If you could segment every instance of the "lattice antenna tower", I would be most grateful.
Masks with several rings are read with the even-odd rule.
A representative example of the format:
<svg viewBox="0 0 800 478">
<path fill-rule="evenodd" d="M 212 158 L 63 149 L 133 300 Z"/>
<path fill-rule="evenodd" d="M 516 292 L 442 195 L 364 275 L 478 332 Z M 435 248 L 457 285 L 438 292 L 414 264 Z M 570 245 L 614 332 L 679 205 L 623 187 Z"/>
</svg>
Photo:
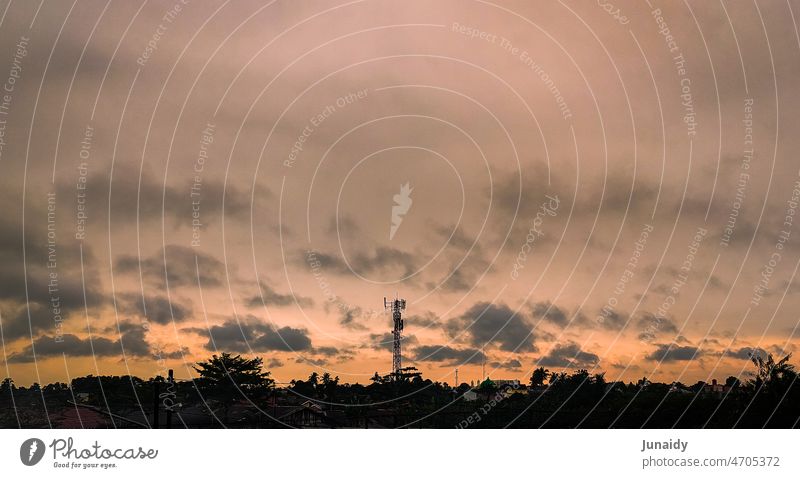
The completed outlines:
<svg viewBox="0 0 800 478">
<path fill-rule="evenodd" d="M 402 314 L 406 307 L 406 300 L 397 298 L 390 301 L 384 297 L 384 303 L 385 309 L 391 311 L 393 322 L 393 346 L 392 375 L 399 378 L 402 374 L 402 365 L 401 344 L 403 328 L 403 323 Z"/>
</svg>

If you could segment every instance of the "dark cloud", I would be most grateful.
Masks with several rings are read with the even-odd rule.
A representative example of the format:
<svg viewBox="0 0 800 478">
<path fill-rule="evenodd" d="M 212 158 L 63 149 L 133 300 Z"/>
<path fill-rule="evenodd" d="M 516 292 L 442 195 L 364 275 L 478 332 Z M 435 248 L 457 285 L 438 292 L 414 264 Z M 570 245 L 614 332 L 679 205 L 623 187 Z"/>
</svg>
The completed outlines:
<svg viewBox="0 0 800 478">
<path fill-rule="evenodd" d="M 599 326 L 601 328 L 608 330 L 618 331 L 625 327 L 628 319 L 627 315 L 622 314 L 614 310 L 605 311 L 601 310 L 598 315 L 602 320 L 597 319 L 596 322 Z"/>
<path fill-rule="evenodd" d="M 338 355 L 340 352 L 338 348 L 329 346 L 321 346 L 323 347 L 318 347 L 314 349 L 314 353 L 330 357 Z"/>
<path fill-rule="evenodd" d="M 246 302 L 249 307 L 273 306 L 278 307 L 283 307 L 292 305 L 296 303 L 302 307 L 311 307 L 314 303 L 313 299 L 295 294 L 281 294 L 276 291 L 270 286 L 262 281 L 260 284 L 261 294 L 249 297 Z"/>
<path fill-rule="evenodd" d="M 210 338 L 205 346 L 206 350 L 245 353 L 253 352 L 278 351 L 292 352 L 311 350 L 312 346 L 307 330 L 287 326 L 278 328 L 272 324 L 264 323 L 255 317 L 249 315 L 246 319 L 238 321 L 234 319 L 227 320 L 222 325 L 214 325 L 207 330 L 194 328 L 189 330 Z"/>
<path fill-rule="evenodd" d="M 96 261 L 91 248 L 87 245 L 81 247 L 73 241 L 62 240 L 57 230 L 50 233 L 55 241 L 51 250 L 48 240 L 48 232 L 45 227 L 26 226 L 24 234 L 25 238 L 25 252 L 23 256 L 23 231 L 21 223 L 7 218 L 0 218 L 0 262 L 3 266 L 0 270 L 0 300 L 21 303 L 29 301 L 45 304 L 54 296 L 58 297 L 62 307 L 71 308 L 84 307 L 84 295 L 88 307 L 100 304 L 103 297 L 99 279 L 95 269 Z M 30 214 L 32 220 L 47 219 L 46 212 L 33 210 Z M 55 283 L 58 289 L 51 294 L 49 286 L 54 283 L 53 274 L 57 275 Z M 80 272 L 83 263 L 83 278 Z"/>
<path fill-rule="evenodd" d="M 697 347 L 691 346 L 680 346 L 676 344 L 657 344 L 657 348 L 651 354 L 647 356 L 647 359 L 662 362 L 688 361 L 696 359 L 703 355 L 703 351 Z"/>
<path fill-rule="evenodd" d="M 162 251 L 150 257 L 139 260 L 138 256 L 124 255 L 119 256 L 116 261 L 116 270 L 121 273 L 132 274 L 138 274 L 141 266 L 141 274 L 154 286 L 162 290 L 168 287 L 197 286 L 198 282 L 205 288 L 219 287 L 226 276 L 225 266 L 222 262 L 210 255 L 188 247 L 176 245 L 167 245 Z"/>
<path fill-rule="evenodd" d="M 122 294 L 118 303 L 119 311 L 125 314 L 130 314 L 145 317 L 150 321 L 163 325 L 183 321 L 191 317 L 192 311 L 190 307 L 181 304 L 175 301 L 171 301 L 166 297 L 158 295 L 151 296 L 147 296 L 143 299 L 141 295 L 131 294 Z"/>
<path fill-rule="evenodd" d="M 444 362 L 449 366 L 458 365 L 475 364 L 479 364 L 484 362 L 486 358 L 482 351 L 475 349 L 456 349 L 446 345 L 424 345 L 416 347 L 413 351 L 415 361 Z"/>
<path fill-rule="evenodd" d="M 23 231 L 20 223 L 3 216 L 0 220 L 0 308 L 0 322 L 5 340 L 9 341 L 49 331 L 54 332 L 57 318 L 67 321 L 73 314 L 91 312 L 105 301 L 92 249 L 87 244 L 81 249 L 76 242 L 63 240 L 56 230 L 54 237 L 56 241 L 51 250 L 48 244 L 48 231 L 43 227 L 36 227 L 38 221 L 25 229 L 25 252 L 23 256 Z M 33 219 L 46 218 L 46 212 L 32 210 L 28 215 Z"/>
<path fill-rule="evenodd" d="M 350 307 L 348 308 L 344 308 L 340 311 L 339 324 L 344 327 L 353 330 L 366 330 L 367 328 L 357 320 L 362 317 L 363 312 L 360 307 Z"/>
<path fill-rule="evenodd" d="M 153 351 L 145 339 L 145 335 L 146 331 L 144 327 L 132 327 L 120 335 L 117 342 L 124 351 L 124 355 L 145 356 L 151 356 Z"/>
<path fill-rule="evenodd" d="M 646 341 L 651 341 L 663 333 L 673 336 L 678 333 L 678 328 L 671 319 L 664 317 L 658 317 L 653 314 L 648 312 L 644 312 L 638 317 L 636 324 L 637 328 L 641 331 L 638 336 L 639 340 Z"/>
<path fill-rule="evenodd" d="M 100 357 L 121 356 L 124 350 L 125 356 L 142 357 L 151 356 L 152 352 L 145 339 L 145 330 L 139 326 L 122 333 L 117 340 L 113 340 L 98 336 L 82 339 L 72 334 L 61 335 L 61 340 L 57 342 L 57 337 L 46 335 L 35 339 L 32 344 L 25 347 L 22 351 L 12 354 L 8 357 L 8 363 L 26 363 L 34 361 L 34 352 L 36 360 L 64 355 L 68 358 L 81 357 Z"/>
<path fill-rule="evenodd" d="M 138 167 L 119 161 L 115 166 L 113 178 L 109 172 L 89 173 L 86 187 L 86 191 L 91 191 L 94 197 L 110 199 L 110 213 L 115 227 L 151 221 L 166 222 L 176 227 L 183 226 L 191 228 L 192 223 L 193 199 L 190 195 L 193 177 L 178 181 L 163 177 L 159 178 L 145 170 L 140 175 Z M 224 212 L 226 217 L 245 219 L 250 215 L 250 198 L 249 191 L 243 191 L 236 185 L 230 183 L 226 185 L 220 180 L 210 177 L 203 180 L 200 199 L 203 222 L 206 223 L 221 216 L 224 196 Z M 67 194 L 74 194 L 75 186 L 74 182 L 65 182 L 59 185 L 59 190 Z M 260 190 L 258 197 L 269 197 L 270 193 L 266 190 Z"/>
<path fill-rule="evenodd" d="M 353 359 L 357 353 L 352 349 L 344 349 L 331 346 L 322 346 L 313 348 L 310 353 L 315 355 L 319 358 L 336 358 L 336 363 L 343 363 Z"/>
<path fill-rule="evenodd" d="M 377 247 L 372 254 L 366 253 L 357 253 L 350 263 L 354 271 L 361 275 L 379 272 L 398 272 L 405 276 L 413 274 L 417 268 L 415 255 L 390 247 Z"/>
<path fill-rule="evenodd" d="M 339 234 L 344 237 L 350 238 L 355 237 L 360 233 L 360 229 L 355 219 L 348 215 L 343 215 L 338 218 L 331 218 L 330 222 L 327 229 L 328 234 L 335 236 Z"/>
<path fill-rule="evenodd" d="M 394 273 L 393 274 L 411 275 L 417 268 L 415 255 L 390 247 L 379 247 L 371 252 L 359 252 L 352 257 L 348 258 L 349 264 L 340 256 L 318 251 L 315 251 L 315 255 L 320 264 L 322 270 L 336 274 L 349 276 L 355 273 L 361 275 Z M 307 251 L 303 251 L 301 258 L 303 265 L 307 267 Z"/>
<path fill-rule="evenodd" d="M 547 354 L 536 361 L 536 364 L 543 366 L 567 368 L 566 367 L 578 368 L 595 367 L 599 362 L 599 356 L 593 353 L 583 351 L 577 343 L 571 342 L 563 344 L 558 344 L 551 349 Z"/>
<path fill-rule="evenodd" d="M 491 268 L 491 262 L 484 257 L 483 249 L 477 239 L 467 235 L 462 227 L 446 226 L 437 226 L 433 223 L 432 227 L 436 241 L 447 241 L 448 264 L 446 274 L 437 282 L 430 281 L 425 285 L 430 289 L 436 288 L 444 292 L 464 292 L 473 289 L 479 281 Z"/>
<path fill-rule="evenodd" d="M 727 350 L 723 353 L 727 356 L 739 359 L 746 360 L 751 360 L 752 357 L 761 357 L 762 359 L 766 359 L 768 355 L 768 352 L 761 348 L 747 347 L 742 347 L 736 350 Z"/>
<path fill-rule="evenodd" d="M 462 263 L 453 265 L 448 275 L 443 278 L 438 285 L 439 290 L 446 292 L 463 292 L 471 290 L 477 283 L 484 270 L 474 266 L 472 261 L 467 261 Z M 431 282 L 428 284 L 431 288 L 437 285 Z"/>
<path fill-rule="evenodd" d="M 283 367 L 284 363 L 279 359 L 275 358 L 270 358 L 265 364 L 265 368 L 270 369 Z"/>
<path fill-rule="evenodd" d="M 156 356 L 164 359 L 181 360 L 185 360 L 186 356 L 190 355 L 190 351 L 188 347 L 183 347 L 179 350 L 175 350 L 175 351 L 155 353 Z"/>
<path fill-rule="evenodd" d="M 489 363 L 488 365 L 493 368 L 502 369 L 510 371 L 517 371 L 521 370 L 522 365 L 520 361 L 516 359 L 512 359 L 502 362 L 497 362 L 497 361 Z"/>
<path fill-rule="evenodd" d="M 449 248 L 454 249 L 460 257 L 471 251 L 479 253 L 482 252 L 482 246 L 475 236 L 473 237 L 466 233 L 463 226 L 448 226 L 432 224 L 431 228 L 435 235 L 440 240 L 446 240 Z"/>
<path fill-rule="evenodd" d="M 354 307 L 342 310 L 339 316 L 339 325 L 346 328 L 354 330 L 366 330 L 365 326 L 356 321 L 361 315 L 361 307 Z"/>
<path fill-rule="evenodd" d="M 465 338 L 472 346 L 481 348 L 490 344 L 498 346 L 502 351 L 534 352 L 538 349 L 534 343 L 533 325 L 528 318 L 519 313 L 515 314 L 509 307 L 503 304 L 496 305 L 486 302 L 480 302 L 475 304 L 459 317 L 449 320 L 444 326 L 447 333 L 452 337 Z"/>
<path fill-rule="evenodd" d="M 322 367 L 328 365 L 328 360 L 323 358 L 316 358 L 304 356 L 294 358 L 295 363 L 300 364 L 307 364 L 319 367 Z"/>
<path fill-rule="evenodd" d="M 430 311 L 427 311 L 421 314 L 411 315 L 404 318 L 405 324 L 408 325 L 412 325 L 420 327 L 430 327 L 436 325 L 439 321 L 439 317 L 434 313 Z"/>
<path fill-rule="evenodd" d="M 2 326 L 3 338 L 7 341 L 12 341 L 21 338 L 35 336 L 44 331 L 55 331 L 54 315 L 48 305 L 42 304 L 36 302 L 32 302 L 27 306 L 23 304 L 7 305 L 0 309 L 0 325 Z"/>
<path fill-rule="evenodd" d="M 641 368 L 637 365 L 630 363 L 623 363 L 616 362 L 609 365 L 612 368 L 620 370 L 634 371 L 641 370 Z"/>
<path fill-rule="evenodd" d="M 311 348 L 311 341 L 306 330 L 285 326 L 280 328 L 270 327 L 266 328 L 263 334 L 256 337 L 252 344 L 255 351 L 285 351 L 289 352 L 293 351 L 308 350 Z"/>
<path fill-rule="evenodd" d="M 390 331 L 382 334 L 370 334 L 368 339 L 370 348 L 374 350 L 387 351 L 392 351 L 393 347 L 393 335 Z M 418 341 L 415 335 L 407 335 L 401 337 L 401 347 L 405 347 L 417 344 Z"/>
<path fill-rule="evenodd" d="M 553 304 L 549 301 L 539 302 L 534 304 L 531 306 L 533 317 L 538 319 L 542 319 L 548 322 L 558 325 L 563 326 L 567 325 L 568 319 L 567 314 L 561 309 Z"/>
<path fill-rule="evenodd" d="M 349 269 L 344 261 L 340 256 L 320 251 L 313 251 L 314 258 L 319 262 L 319 267 L 321 271 L 342 275 L 351 275 L 352 273 Z M 296 264 L 303 267 L 308 267 L 309 255 L 309 251 L 303 249 L 297 256 Z"/>
<path fill-rule="evenodd" d="M 712 288 L 722 290 L 728 290 L 729 286 L 721 279 L 717 276 L 716 275 L 712 275 L 709 279 L 709 286 Z"/>
</svg>

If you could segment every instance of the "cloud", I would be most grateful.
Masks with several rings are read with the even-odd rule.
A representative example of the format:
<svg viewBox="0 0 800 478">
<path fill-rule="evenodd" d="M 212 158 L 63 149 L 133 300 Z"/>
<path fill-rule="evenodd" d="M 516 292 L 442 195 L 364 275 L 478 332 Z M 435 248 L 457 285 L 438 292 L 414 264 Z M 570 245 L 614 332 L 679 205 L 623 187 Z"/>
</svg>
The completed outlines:
<svg viewBox="0 0 800 478">
<path fill-rule="evenodd" d="M 435 312 L 427 311 L 421 314 L 411 315 L 404 318 L 405 324 L 408 325 L 412 325 L 422 327 L 430 327 L 435 325 L 439 322 L 439 318 Z"/>
<path fill-rule="evenodd" d="M 657 344 L 657 349 L 647 356 L 647 359 L 662 362 L 688 361 L 696 359 L 703 355 L 703 353 L 698 347 L 690 346 L 680 346 L 676 344 Z"/>
<path fill-rule="evenodd" d="M 319 263 L 319 267 L 320 271 L 330 272 L 334 274 L 345 275 L 351 275 L 352 273 L 345 262 L 340 256 L 320 251 L 313 251 L 313 256 Z M 297 254 L 296 265 L 307 268 L 309 259 L 309 251 L 303 250 Z"/>
<path fill-rule="evenodd" d="M 102 305 L 105 301 L 99 277 L 96 270 L 96 261 L 89 245 L 85 245 L 82 250 L 73 241 L 57 241 L 51 250 L 48 245 L 48 231 L 37 222 L 25 228 L 25 252 L 23 256 L 23 235 L 21 223 L 2 216 L 0 220 L 0 307 L 0 320 L 5 340 L 10 341 L 48 331 L 53 331 L 58 314 L 63 322 L 76 313 L 84 313 Z M 45 213 L 34 210 L 29 213 L 33 218 L 40 214 L 46 217 Z"/>
<path fill-rule="evenodd" d="M 185 360 L 186 355 L 190 355 L 190 350 L 186 347 L 181 347 L 180 349 L 168 352 L 158 351 L 154 352 L 155 357 L 156 356 L 164 359 Z"/>
<path fill-rule="evenodd" d="M 553 304 L 549 301 L 539 302 L 532 305 L 532 313 L 534 318 L 542 319 L 546 321 L 554 324 L 563 326 L 567 325 L 568 319 L 567 315 L 563 310 Z"/>
<path fill-rule="evenodd" d="M 612 310 L 606 312 L 602 310 L 598 313 L 598 317 L 602 317 L 602 321 L 598 320 L 596 321 L 601 328 L 608 330 L 615 330 L 613 331 L 621 330 L 627 323 L 628 316 Z"/>
<path fill-rule="evenodd" d="M 497 362 L 497 361 L 489 363 L 488 365 L 493 368 L 504 369 L 510 371 L 517 371 L 521 370 L 522 364 L 519 360 L 515 359 L 511 359 L 503 362 Z"/>
<path fill-rule="evenodd" d="M 448 362 L 444 365 L 452 366 L 455 365 L 478 364 L 483 363 L 487 357 L 478 349 L 456 349 L 446 345 L 422 345 L 413 349 L 414 361 L 441 362 Z"/>
<path fill-rule="evenodd" d="M 45 335 L 34 340 L 32 344 L 25 347 L 21 352 L 12 354 L 8 358 L 8 363 L 28 363 L 34 361 L 34 351 L 36 360 L 65 355 L 69 358 L 82 357 L 100 357 L 121 356 L 124 348 L 125 356 L 143 357 L 152 355 L 152 351 L 145 340 L 145 330 L 140 327 L 134 327 L 121 334 L 117 340 L 113 340 L 103 337 L 95 336 L 91 338 L 82 339 L 72 334 L 64 334 L 58 342 L 54 336 Z"/>
<path fill-rule="evenodd" d="M 466 261 L 460 264 L 454 264 L 447 276 L 442 279 L 439 285 L 439 290 L 446 292 L 462 292 L 471 290 L 474 287 L 483 271 L 483 269 L 479 269 L 473 265 L 474 261 Z M 432 288 L 437 285 L 429 281 L 428 286 Z"/>
<path fill-rule="evenodd" d="M 158 253 L 153 256 L 139 260 L 138 256 L 124 255 L 119 256 L 116 261 L 116 268 L 118 272 L 126 274 L 138 274 L 141 266 L 141 273 L 153 286 L 163 290 L 168 287 L 197 286 L 198 282 L 205 288 L 218 287 L 222 285 L 222 280 L 227 276 L 224 264 L 213 256 L 185 246 L 175 245 L 167 245 Z"/>
<path fill-rule="evenodd" d="M 0 300 L 11 300 L 15 302 L 33 301 L 43 303 L 49 302 L 51 295 L 49 287 L 54 280 L 52 274 L 57 274 L 57 294 L 64 308 L 84 307 L 84 294 L 88 307 L 102 303 L 102 292 L 99 279 L 95 270 L 96 260 L 90 246 L 84 245 L 82 249 L 73 241 L 58 241 L 58 235 L 53 233 L 57 241 L 51 248 L 48 242 L 48 232 L 44 226 L 26 225 L 24 236 L 25 253 L 23 257 L 23 229 L 20 222 L 5 217 L 0 219 L 0 263 L 4 264 L 0 270 Z M 46 213 L 34 210 L 29 215 L 46 217 Z M 81 264 L 83 264 L 83 280 L 81 276 Z M 76 271 L 76 274 L 65 273 L 65 271 Z"/>
<path fill-rule="evenodd" d="M 555 345 L 547 354 L 536 361 L 537 365 L 553 367 L 560 367 L 564 368 L 569 367 L 578 368 L 595 367 L 599 362 L 599 356 L 593 353 L 583 351 L 577 343 L 569 342 L 568 343 Z"/>
<path fill-rule="evenodd" d="M 479 281 L 491 268 L 491 262 L 484 257 L 484 253 L 478 238 L 473 238 L 467 235 L 462 226 L 437 226 L 433 224 L 432 228 L 437 241 L 447 241 L 447 253 L 449 257 L 449 263 L 446 274 L 437 282 L 430 281 L 426 284 L 428 288 L 434 288 L 446 292 L 463 292 L 473 289 Z"/>
<path fill-rule="evenodd" d="M 312 346 L 307 330 L 285 326 L 279 328 L 271 324 L 264 323 L 254 316 L 248 316 L 247 318 L 239 321 L 232 319 L 227 320 L 223 324 L 211 326 L 210 329 L 187 329 L 209 338 L 205 346 L 206 350 L 243 353 L 273 351 L 293 352 L 311 350 Z"/>
<path fill-rule="evenodd" d="M 165 183 L 165 178 L 159 178 L 144 169 L 140 177 L 138 164 L 134 163 L 116 162 L 113 176 L 107 171 L 89 175 L 85 188 L 95 196 L 110 199 L 110 213 L 115 225 L 126 225 L 167 219 L 176 227 L 182 225 L 190 228 L 192 224 L 193 200 L 189 193 L 192 185 L 192 178 L 179 182 L 174 181 Z M 209 177 L 203 181 L 201 192 L 201 212 L 205 223 L 221 216 L 224 196 L 224 213 L 226 218 L 246 219 L 250 211 L 250 194 L 233 184 Z M 74 193 L 75 183 L 65 182 L 59 185 L 59 190 L 65 195 Z M 259 196 L 269 197 L 269 191 L 259 191 Z"/>
<path fill-rule="evenodd" d="M 314 303 L 313 299 L 295 294 L 280 294 L 267 284 L 262 281 L 260 284 L 261 294 L 249 297 L 246 301 L 247 305 L 252 308 L 263 306 L 269 306 L 284 307 L 292 305 L 296 303 L 301 307 L 311 307 Z"/>
<path fill-rule="evenodd" d="M 340 235 L 347 238 L 357 237 L 362 232 L 355 219 L 351 216 L 345 214 L 338 218 L 332 217 L 326 231 L 332 236 Z"/>
<path fill-rule="evenodd" d="M 412 275 L 417 268 L 415 256 L 411 254 L 392 247 L 383 246 L 375 249 L 372 254 L 363 252 L 356 254 L 350 262 L 353 269 L 358 274 L 363 275 L 378 272 L 398 272 L 405 276 Z"/>
<path fill-rule="evenodd" d="M 305 356 L 301 356 L 294 359 L 295 363 L 300 364 L 308 364 L 319 367 L 325 366 L 328 364 L 328 360 L 321 358 L 317 358 L 317 359 L 310 357 Z"/>
<path fill-rule="evenodd" d="M 533 324 L 520 313 L 515 314 L 508 306 L 501 304 L 496 305 L 486 302 L 478 302 L 468 309 L 465 313 L 458 317 L 450 320 L 444 325 L 446 332 L 452 337 L 458 337 L 462 334 L 472 346 L 481 348 L 492 343 L 504 351 L 535 352 L 537 348 L 534 343 Z"/>
<path fill-rule="evenodd" d="M 387 332 L 380 334 L 370 334 L 368 339 L 370 348 L 374 350 L 385 351 L 391 352 L 393 349 L 393 342 L 394 340 L 392 332 Z M 405 347 L 417 344 L 419 342 L 414 334 L 410 335 L 406 335 L 401 338 L 401 347 Z"/>
<path fill-rule="evenodd" d="M 339 324 L 344 327 L 353 330 L 365 330 L 368 328 L 356 320 L 362 317 L 362 309 L 359 307 L 347 307 L 349 308 L 344 308 L 340 311 Z"/>
<path fill-rule="evenodd" d="M 276 358 L 271 358 L 265 363 L 265 367 L 268 369 L 279 368 L 284 366 L 284 364 L 280 359 Z"/>
<path fill-rule="evenodd" d="M 170 300 L 166 297 L 158 295 L 148 296 L 143 299 L 141 295 L 133 294 L 122 294 L 118 303 L 119 310 L 125 314 L 130 314 L 145 317 L 150 321 L 163 325 L 183 321 L 191 317 L 192 313 L 191 308 Z"/>
<path fill-rule="evenodd" d="M 355 273 L 362 275 L 377 273 L 398 273 L 406 276 L 412 274 L 417 268 L 416 260 L 414 255 L 391 247 L 381 246 L 370 252 L 359 252 L 349 259 L 349 266 L 340 256 L 318 251 L 315 251 L 315 255 L 320 264 L 320 269 L 339 275 L 351 276 Z M 302 264 L 307 267 L 307 251 L 302 251 Z"/>
<path fill-rule="evenodd" d="M 669 318 L 656 316 L 648 312 L 643 312 L 637 321 L 636 325 L 641 332 L 637 335 L 640 341 L 648 342 L 652 341 L 662 333 L 665 333 L 673 336 L 678 333 L 678 327 Z"/>
<path fill-rule="evenodd" d="M 326 346 L 321 346 L 323 347 L 318 347 L 314 349 L 314 353 L 330 357 L 331 356 L 335 356 L 339 354 L 341 352 L 336 347 Z"/>
<path fill-rule="evenodd" d="M 736 350 L 725 350 L 724 355 L 735 358 L 745 360 L 751 360 L 752 356 L 760 357 L 765 360 L 768 356 L 768 352 L 761 348 L 747 347 L 743 347 Z"/>
<path fill-rule="evenodd" d="M 0 311 L 0 324 L 2 328 L 4 340 L 11 341 L 21 338 L 34 336 L 43 331 L 51 331 L 55 329 L 54 315 L 48 306 L 37 302 L 31 302 L 28 307 L 23 304 L 4 306 Z M 66 311 L 62 311 L 62 317 L 66 316 Z"/>
</svg>

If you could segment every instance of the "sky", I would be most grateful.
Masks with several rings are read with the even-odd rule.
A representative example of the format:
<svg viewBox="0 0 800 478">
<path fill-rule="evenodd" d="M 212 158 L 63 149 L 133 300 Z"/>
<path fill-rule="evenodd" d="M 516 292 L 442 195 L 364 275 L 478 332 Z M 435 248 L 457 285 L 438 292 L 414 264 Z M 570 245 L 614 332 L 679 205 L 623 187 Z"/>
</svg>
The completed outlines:
<svg viewBox="0 0 800 478">
<path fill-rule="evenodd" d="M 194 376 L 192 365 L 222 351 L 260 357 L 279 384 L 315 371 L 362 383 L 391 369 L 391 319 L 384 309 L 384 297 L 406 299 L 403 361 L 436 382 L 477 381 L 483 377 L 528 379 L 533 369 L 604 371 L 607 380 L 697 381 L 749 375 L 751 354 L 789 354 L 798 348 L 800 225 L 793 223 L 800 197 L 800 164 L 797 160 L 800 62 L 797 2 L 417 1 L 159 1 L 11 2 L 0 4 L 0 206 L 0 340 L 0 373 L 22 385 L 63 381 L 83 375 Z"/>
</svg>

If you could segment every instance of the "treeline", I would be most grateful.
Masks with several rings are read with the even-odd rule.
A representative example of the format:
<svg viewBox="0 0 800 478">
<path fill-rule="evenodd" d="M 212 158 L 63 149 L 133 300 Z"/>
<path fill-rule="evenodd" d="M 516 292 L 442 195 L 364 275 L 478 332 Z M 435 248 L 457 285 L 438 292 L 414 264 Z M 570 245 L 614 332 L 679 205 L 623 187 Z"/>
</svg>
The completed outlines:
<svg viewBox="0 0 800 478">
<path fill-rule="evenodd" d="M 157 409 L 188 417 L 191 413 L 207 415 L 210 419 L 183 426 L 223 426 L 266 427 L 281 426 L 280 416 L 302 406 L 313 406 L 313 412 L 323 417 L 338 417 L 331 426 L 401 426 L 430 428 L 471 427 L 635 428 L 758 427 L 795 428 L 800 420 L 800 385 L 789 355 L 777 361 L 771 356 L 752 358 L 754 369 L 746 381 L 731 377 L 720 383 L 656 383 L 643 378 L 635 383 L 608 382 L 603 373 L 593 374 L 581 369 L 570 373 L 539 368 L 523 383 L 486 380 L 476 386 L 463 383 L 456 387 L 424 378 L 418 373 L 397 377 L 375 375 L 368 385 L 342 383 L 338 377 L 314 372 L 304 380 L 298 379 L 278 388 L 260 359 L 222 353 L 194 365 L 199 378 L 173 383 L 161 376 L 145 380 L 132 376 L 87 376 L 73 379 L 70 384 L 55 383 L 44 386 L 16 387 L 11 378 L 0 382 L 0 427 L 45 427 L 47 414 L 78 404 L 115 416 L 124 416 L 133 423 L 152 423 L 154 396 Z"/>
</svg>

